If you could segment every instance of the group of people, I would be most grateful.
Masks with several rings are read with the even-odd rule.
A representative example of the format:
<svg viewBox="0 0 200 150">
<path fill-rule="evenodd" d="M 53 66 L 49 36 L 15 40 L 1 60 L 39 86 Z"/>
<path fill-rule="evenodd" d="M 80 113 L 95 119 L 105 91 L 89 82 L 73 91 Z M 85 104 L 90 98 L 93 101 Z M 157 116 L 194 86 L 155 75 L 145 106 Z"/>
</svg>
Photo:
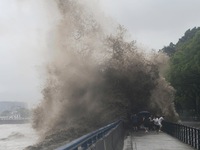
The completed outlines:
<svg viewBox="0 0 200 150">
<path fill-rule="evenodd" d="M 150 130 L 154 130 L 158 132 L 160 132 L 162 127 L 162 121 L 164 120 L 164 116 L 159 116 L 161 117 L 156 116 L 152 116 L 152 115 L 147 117 L 147 116 L 140 117 L 135 114 L 136 115 L 134 115 L 131 117 L 133 129 L 136 130 L 138 130 L 142 128 L 146 131 L 144 132 L 148 132 Z"/>
</svg>

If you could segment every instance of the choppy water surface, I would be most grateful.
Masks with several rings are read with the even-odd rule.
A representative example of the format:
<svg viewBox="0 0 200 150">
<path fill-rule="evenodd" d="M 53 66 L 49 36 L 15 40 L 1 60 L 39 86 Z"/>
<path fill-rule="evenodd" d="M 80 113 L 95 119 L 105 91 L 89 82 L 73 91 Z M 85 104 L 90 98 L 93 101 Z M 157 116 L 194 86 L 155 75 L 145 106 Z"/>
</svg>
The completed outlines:
<svg viewBox="0 0 200 150">
<path fill-rule="evenodd" d="M 37 136 L 36 132 L 32 129 L 31 124 L 2 124 L 4 125 L 0 125 L 0 150 L 21 150 L 28 146 L 33 144 L 37 142 Z"/>
<path fill-rule="evenodd" d="M 192 127 L 199 128 L 200 130 L 200 121 L 182 121 L 181 123 L 184 125 Z"/>
</svg>

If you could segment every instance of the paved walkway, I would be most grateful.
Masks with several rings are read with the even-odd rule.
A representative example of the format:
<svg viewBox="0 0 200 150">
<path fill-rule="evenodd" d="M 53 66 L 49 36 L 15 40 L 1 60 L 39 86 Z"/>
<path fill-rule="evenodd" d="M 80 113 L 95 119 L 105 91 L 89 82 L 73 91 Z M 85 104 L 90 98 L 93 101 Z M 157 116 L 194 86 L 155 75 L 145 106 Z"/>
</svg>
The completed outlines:
<svg viewBox="0 0 200 150">
<path fill-rule="evenodd" d="M 158 133 L 154 132 L 154 131 L 146 133 L 143 132 L 145 131 L 137 131 L 139 132 L 134 132 L 132 133 L 128 136 L 127 137 L 124 142 L 124 146 L 123 150 L 194 150 L 193 148 L 188 145 L 169 135 L 162 132 Z"/>
</svg>

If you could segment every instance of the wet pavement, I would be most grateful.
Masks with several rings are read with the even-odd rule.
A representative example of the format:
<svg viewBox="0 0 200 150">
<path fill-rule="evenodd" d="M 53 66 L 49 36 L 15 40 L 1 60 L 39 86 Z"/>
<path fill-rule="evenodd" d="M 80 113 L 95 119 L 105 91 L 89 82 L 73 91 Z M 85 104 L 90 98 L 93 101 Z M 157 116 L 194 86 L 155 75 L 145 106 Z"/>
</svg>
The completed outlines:
<svg viewBox="0 0 200 150">
<path fill-rule="evenodd" d="M 157 133 L 158 132 L 153 131 L 146 133 L 143 132 L 145 131 L 140 131 L 136 132 L 132 132 L 129 136 L 127 136 L 124 142 L 124 146 L 123 150 L 193 150 L 195 149 L 190 146 L 169 135 L 165 133 L 161 132 Z"/>
</svg>

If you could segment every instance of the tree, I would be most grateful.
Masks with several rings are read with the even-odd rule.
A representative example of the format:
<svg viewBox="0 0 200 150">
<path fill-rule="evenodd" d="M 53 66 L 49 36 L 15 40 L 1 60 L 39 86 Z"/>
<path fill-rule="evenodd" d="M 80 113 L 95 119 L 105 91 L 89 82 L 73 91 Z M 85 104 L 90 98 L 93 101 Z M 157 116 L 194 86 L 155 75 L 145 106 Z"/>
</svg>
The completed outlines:
<svg viewBox="0 0 200 150">
<path fill-rule="evenodd" d="M 173 44 L 172 42 L 168 45 L 170 46 L 166 46 L 161 50 L 159 50 L 165 53 L 169 56 L 171 57 L 175 52 L 175 44 Z"/>
<path fill-rule="evenodd" d="M 179 39 L 178 43 L 174 46 L 175 52 L 171 57 L 170 62 L 170 68 L 167 77 L 168 81 L 173 85 L 177 92 L 176 93 L 176 103 L 183 106 L 183 107 L 189 111 L 193 111 L 197 115 L 199 115 L 200 91 L 200 28 L 193 28 L 192 30 L 188 30 L 186 31 L 184 36 L 180 39 Z M 166 47 L 162 49 L 166 50 Z M 168 53 L 171 51 L 165 51 Z"/>
</svg>

